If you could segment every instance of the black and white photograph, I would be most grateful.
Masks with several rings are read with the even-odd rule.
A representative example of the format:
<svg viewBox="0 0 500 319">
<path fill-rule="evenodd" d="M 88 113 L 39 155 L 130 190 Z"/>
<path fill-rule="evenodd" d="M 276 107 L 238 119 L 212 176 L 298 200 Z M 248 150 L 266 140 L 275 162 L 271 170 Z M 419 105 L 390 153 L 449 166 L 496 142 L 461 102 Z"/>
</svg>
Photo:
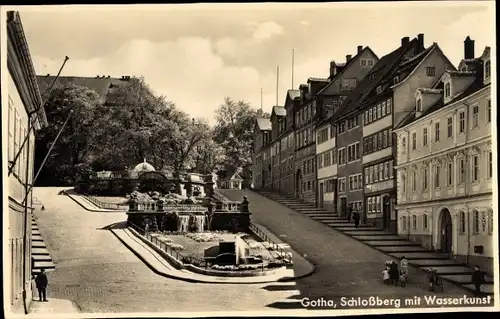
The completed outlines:
<svg viewBox="0 0 500 319">
<path fill-rule="evenodd" d="M 477 311 L 498 311 L 498 220 L 496 71 L 495 1 L 369 1 L 365 2 L 128 4 L 104 5 L 25 5 L 0 7 L 3 205 L 3 305 L 6 318 L 31 318 L 295 316 L 301 317 Z"/>
</svg>

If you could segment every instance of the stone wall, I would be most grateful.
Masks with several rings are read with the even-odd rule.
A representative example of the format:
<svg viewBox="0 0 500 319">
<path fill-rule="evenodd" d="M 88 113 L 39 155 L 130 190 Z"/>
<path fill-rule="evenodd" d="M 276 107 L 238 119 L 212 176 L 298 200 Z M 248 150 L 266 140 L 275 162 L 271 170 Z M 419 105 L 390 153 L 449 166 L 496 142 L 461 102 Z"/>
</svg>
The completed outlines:
<svg viewBox="0 0 500 319">
<path fill-rule="evenodd" d="M 211 223 L 211 230 L 225 230 L 235 232 L 249 232 L 250 220 L 250 213 L 234 212 L 215 212 L 212 218 Z"/>
</svg>

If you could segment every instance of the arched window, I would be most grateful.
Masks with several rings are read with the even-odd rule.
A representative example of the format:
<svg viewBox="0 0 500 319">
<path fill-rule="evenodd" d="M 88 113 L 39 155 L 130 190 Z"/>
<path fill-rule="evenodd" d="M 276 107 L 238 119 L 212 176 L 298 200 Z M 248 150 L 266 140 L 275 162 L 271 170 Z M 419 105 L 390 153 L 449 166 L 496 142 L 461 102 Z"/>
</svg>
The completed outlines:
<svg viewBox="0 0 500 319">
<path fill-rule="evenodd" d="M 404 194 L 406 191 L 406 177 L 403 173 L 401 178 L 402 186 L 402 193 Z"/>
<path fill-rule="evenodd" d="M 413 230 L 416 230 L 417 228 L 417 218 L 415 214 L 414 216 L 413 214 L 412 219 Z"/>
<path fill-rule="evenodd" d="M 493 233 L 493 226 L 494 228 L 493 219 L 493 211 L 490 209 L 488 212 L 488 233 L 491 234 Z"/>
<path fill-rule="evenodd" d="M 485 62 L 485 67 L 484 65 L 485 73 L 485 79 L 486 79 L 490 78 L 491 74 L 491 64 L 489 60 Z"/>
<path fill-rule="evenodd" d="M 451 94 L 451 85 L 449 82 L 445 84 L 445 91 L 444 89 L 445 98 L 449 97 Z"/>
<path fill-rule="evenodd" d="M 421 112 L 422 110 L 422 103 L 421 99 L 418 99 L 416 105 L 416 112 Z"/>
<path fill-rule="evenodd" d="M 466 231 L 466 223 L 465 212 L 461 211 L 460 214 L 460 233 L 465 233 Z"/>
<path fill-rule="evenodd" d="M 486 232 L 487 228 L 486 230 L 487 225 L 486 214 L 484 211 L 481 214 L 481 228 L 482 232 Z"/>
<path fill-rule="evenodd" d="M 474 233 L 478 234 L 480 229 L 479 226 L 480 222 L 479 217 L 479 213 L 476 209 L 473 213 L 474 219 Z"/>
<path fill-rule="evenodd" d="M 428 218 L 427 214 L 424 214 L 423 217 L 423 228 L 426 229 L 428 228 Z"/>
<path fill-rule="evenodd" d="M 406 230 L 407 223 L 407 219 L 406 216 L 403 216 L 402 219 L 402 224 L 403 230 Z"/>
</svg>

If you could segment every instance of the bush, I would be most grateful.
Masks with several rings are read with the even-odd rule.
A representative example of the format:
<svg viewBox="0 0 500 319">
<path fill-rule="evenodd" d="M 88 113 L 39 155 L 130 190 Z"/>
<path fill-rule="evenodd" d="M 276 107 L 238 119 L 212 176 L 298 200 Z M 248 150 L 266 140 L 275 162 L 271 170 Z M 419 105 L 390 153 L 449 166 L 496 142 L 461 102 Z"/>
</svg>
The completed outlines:
<svg viewBox="0 0 500 319">
<path fill-rule="evenodd" d="M 181 260 L 183 264 L 190 264 L 199 267 L 203 267 L 205 266 L 205 262 L 193 256 L 183 256 Z"/>
</svg>

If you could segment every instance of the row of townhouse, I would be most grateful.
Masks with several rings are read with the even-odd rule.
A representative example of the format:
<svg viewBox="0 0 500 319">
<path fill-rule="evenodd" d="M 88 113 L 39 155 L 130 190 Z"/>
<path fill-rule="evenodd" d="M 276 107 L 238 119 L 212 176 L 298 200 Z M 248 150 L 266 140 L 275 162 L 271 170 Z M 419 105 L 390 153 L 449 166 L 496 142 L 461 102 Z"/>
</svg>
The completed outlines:
<svg viewBox="0 0 500 319">
<path fill-rule="evenodd" d="M 489 84 L 491 76 L 490 50 L 487 46 L 480 58 L 475 58 L 474 41 L 468 37 L 464 42 L 464 57 L 457 70 L 436 43 L 425 48 L 423 33 L 412 39 L 404 37 L 397 49 L 379 59 L 369 48 L 359 47 L 355 57 L 348 55 L 344 64 L 331 62 L 329 79 L 310 78 L 307 85 L 288 91 L 284 107 L 273 109 L 270 120 L 260 119 L 256 120 L 255 139 L 254 187 L 269 189 L 313 203 L 325 209 L 345 216 L 349 205 L 361 214 L 363 222 L 403 235 L 428 247 L 452 253 L 459 258 L 471 259 L 487 268 L 493 252 L 491 236 L 493 227 L 492 192 L 491 179 L 494 167 L 491 149 L 491 102 Z M 273 170 L 272 155 L 280 159 L 275 162 L 284 165 L 278 170 Z M 290 143 L 274 148 L 284 138 L 291 139 Z"/>
</svg>

